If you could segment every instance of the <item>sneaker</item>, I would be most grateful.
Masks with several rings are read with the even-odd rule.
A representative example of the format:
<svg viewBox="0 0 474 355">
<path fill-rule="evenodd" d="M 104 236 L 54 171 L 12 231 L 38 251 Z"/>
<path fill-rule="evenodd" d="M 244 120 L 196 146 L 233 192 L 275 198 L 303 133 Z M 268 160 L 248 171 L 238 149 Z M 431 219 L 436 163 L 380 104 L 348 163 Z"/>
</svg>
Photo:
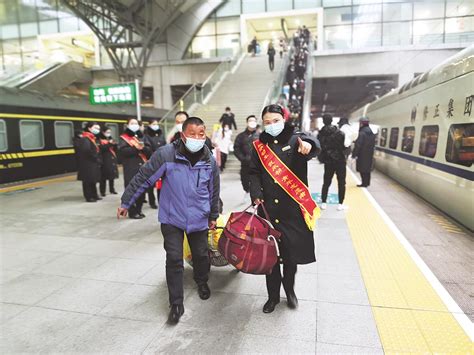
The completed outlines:
<svg viewBox="0 0 474 355">
<path fill-rule="evenodd" d="M 340 211 L 347 210 L 348 208 L 348 207 L 342 204 L 338 204 L 337 210 Z"/>
<path fill-rule="evenodd" d="M 327 208 L 327 204 L 323 202 L 322 204 L 321 202 L 321 207 L 320 205 L 321 210 L 326 210 Z"/>
</svg>

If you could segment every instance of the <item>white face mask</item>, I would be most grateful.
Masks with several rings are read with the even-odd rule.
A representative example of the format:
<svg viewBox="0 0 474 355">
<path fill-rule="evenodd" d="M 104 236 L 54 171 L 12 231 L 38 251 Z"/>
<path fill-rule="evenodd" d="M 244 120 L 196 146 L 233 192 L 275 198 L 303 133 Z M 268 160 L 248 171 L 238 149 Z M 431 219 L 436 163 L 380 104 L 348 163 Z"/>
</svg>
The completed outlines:
<svg viewBox="0 0 474 355">
<path fill-rule="evenodd" d="M 159 125 L 153 124 L 155 125 L 150 125 L 150 128 L 154 131 L 158 131 L 159 129 Z"/>
<path fill-rule="evenodd" d="M 141 127 L 137 124 L 130 124 L 129 126 L 128 124 L 128 129 L 133 132 L 137 132 L 140 128 Z"/>
<path fill-rule="evenodd" d="M 277 136 L 283 131 L 284 127 L 284 120 L 281 120 L 273 124 L 265 125 L 265 132 L 266 132 L 272 136 L 275 137 Z"/>
<path fill-rule="evenodd" d="M 257 127 L 257 123 L 254 121 L 249 121 L 247 125 L 249 129 L 250 128 L 251 129 L 255 129 Z"/>
<path fill-rule="evenodd" d="M 176 128 L 178 132 L 182 132 L 183 124 L 178 124 L 177 123 Z"/>
<path fill-rule="evenodd" d="M 111 133 L 107 132 L 103 134 L 105 135 L 104 136 L 108 138 L 112 137 L 111 136 Z"/>
</svg>

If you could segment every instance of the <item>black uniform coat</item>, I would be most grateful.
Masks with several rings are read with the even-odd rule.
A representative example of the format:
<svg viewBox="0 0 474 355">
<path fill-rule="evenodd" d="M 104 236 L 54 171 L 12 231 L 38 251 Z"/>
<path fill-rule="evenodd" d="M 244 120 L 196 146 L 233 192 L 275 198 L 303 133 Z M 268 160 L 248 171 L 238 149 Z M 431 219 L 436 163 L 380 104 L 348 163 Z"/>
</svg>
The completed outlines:
<svg viewBox="0 0 474 355">
<path fill-rule="evenodd" d="M 144 138 L 146 143 L 150 145 L 152 152 L 154 152 L 159 148 L 162 146 L 166 145 L 166 140 L 163 133 L 161 129 L 155 131 L 149 127 L 147 127 Z"/>
<path fill-rule="evenodd" d="M 256 198 L 263 199 L 272 223 L 276 229 L 282 232 L 281 244 L 282 258 L 296 264 L 307 264 L 315 261 L 314 240 L 313 231 L 309 230 L 304 219 L 299 206 L 274 180 L 266 171 L 261 163 L 256 150 L 253 147 L 250 165 L 250 193 L 253 202 Z M 274 137 L 264 132 L 259 136 L 261 142 L 268 145 L 281 161 L 299 177 L 303 183 L 308 184 L 307 171 L 307 162 L 318 154 L 320 150 L 319 142 L 314 138 L 301 133 L 294 133 L 293 128 L 289 124 L 285 124 L 285 128 L 280 135 Z M 304 141 L 311 143 L 313 147 L 309 155 L 298 154 L 298 136 Z M 264 216 L 263 211 L 259 211 L 259 215 Z"/>
<path fill-rule="evenodd" d="M 253 141 L 257 140 L 259 136 L 258 130 L 251 131 L 247 129 L 246 130 L 238 134 L 235 140 L 234 145 L 234 153 L 242 165 L 249 165 L 251 160 L 251 155 L 253 147 Z"/>
<path fill-rule="evenodd" d="M 120 136 L 118 147 L 118 152 L 123 166 L 124 180 L 125 187 L 126 187 L 144 163 L 141 157 L 139 156 L 140 150 L 130 145 Z M 152 152 L 149 144 L 145 142 L 143 152 L 147 157 L 151 155 Z M 131 137 L 136 136 L 136 134 L 128 129 L 123 133 Z"/>
<path fill-rule="evenodd" d="M 102 158 L 100 153 L 97 149 L 98 145 L 94 145 L 92 141 L 86 137 L 83 137 L 76 141 L 77 143 L 76 147 L 77 151 L 78 175 L 77 179 L 87 183 L 96 183 L 100 181 L 101 177 L 101 172 Z"/>
<path fill-rule="evenodd" d="M 363 126 L 360 130 L 357 140 L 355 142 L 354 149 L 352 153 L 352 158 L 357 158 L 356 165 L 356 170 L 361 173 L 370 173 L 372 168 L 373 161 L 373 157 L 375 145 L 375 135 L 369 126 Z"/>
<path fill-rule="evenodd" d="M 101 143 L 100 148 L 102 156 L 103 163 L 101 171 L 102 176 L 102 180 L 108 180 L 115 179 L 119 177 L 116 153 L 117 155 L 117 143 L 114 142 L 112 138 L 108 138 L 102 135 L 101 134 L 100 140 L 101 138 Z M 115 153 L 115 156 L 111 151 L 112 149 Z M 104 143 L 105 140 L 108 143 Z"/>
</svg>

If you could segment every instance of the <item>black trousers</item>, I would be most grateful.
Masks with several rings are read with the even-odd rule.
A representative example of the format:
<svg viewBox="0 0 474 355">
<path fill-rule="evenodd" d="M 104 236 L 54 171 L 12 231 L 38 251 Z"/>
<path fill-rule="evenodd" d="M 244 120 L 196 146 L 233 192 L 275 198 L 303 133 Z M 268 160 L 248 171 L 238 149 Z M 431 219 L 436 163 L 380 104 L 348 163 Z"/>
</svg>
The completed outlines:
<svg viewBox="0 0 474 355">
<path fill-rule="evenodd" d="M 226 153 L 220 152 L 221 160 L 221 165 L 220 169 L 222 172 L 225 168 L 226 163 L 228 155 Z"/>
<path fill-rule="evenodd" d="M 133 216 L 138 214 L 142 213 L 142 208 L 145 198 L 145 193 L 144 193 L 138 197 L 134 204 L 130 206 L 129 211 L 129 215 Z"/>
<path fill-rule="evenodd" d="M 98 198 L 98 195 L 96 183 L 84 182 L 83 180 L 82 185 L 84 198 L 87 200 L 87 199 L 91 199 Z"/>
<path fill-rule="evenodd" d="M 269 299 L 276 300 L 280 300 L 280 289 L 282 284 L 287 295 L 294 292 L 295 277 L 297 270 L 297 265 L 292 263 L 287 262 L 283 262 L 283 277 L 281 271 L 281 267 L 279 263 L 275 265 L 270 275 L 266 275 L 266 283 Z"/>
<path fill-rule="evenodd" d="M 242 186 L 245 192 L 249 192 L 250 190 L 250 176 L 249 174 L 250 170 L 250 166 L 247 164 L 242 164 L 241 167 L 240 174 Z"/>
<path fill-rule="evenodd" d="M 370 186 L 371 174 L 370 172 L 366 173 L 360 173 L 362 182 L 363 187 L 364 186 Z"/>
<path fill-rule="evenodd" d="M 345 189 L 346 179 L 346 164 L 344 160 L 339 162 L 324 163 L 324 180 L 322 188 L 322 202 L 325 203 L 327 199 L 328 191 L 332 181 L 334 174 L 336 174 L 338 183 L 338 193 L 339 203 L 342 204 L 344 200 L 345 196 L 345 192 L 346 188 Z"/>
<path fill-rule="evenodd" d="M 106 186 L 107 180 L 103 179 L 105 180 L 101 180 L 99 186 L 100 192 L 101 194 L 105 194 L 106 190 Z M 109 192 L 111 192 L 115 191 L 114 186 L 114 179 L 109 179 Z"/>
<path fill-rule="evenodd" d="M 274 69 L 274 57 L 269 57 L 269 67 L 272 72 Z"/>
<path fill-rule="evenodd" d="M 155 187 L 150 187 L 147 191 L 148 197 L 148 201 L 150 205 L 156 205 L 158 201 L 159 204 L 159 202 L 160 190 L 156 190 L 157 192 L 156 198 L 154 193 Z"/>
<path fill-rule="evenodd" d="M 171 225 L 165 224 L 161 224 L 161 229 L 164 239 L 164 246 L 166 253 L 166 277 L 168 288 L 170 305 L 183 304 L 184 297 L 183 282 L 183 272 L 184 268 L 183 259 L 183 247 L 184 231 Z M 187 236 L 191 250 L 193 266 L 194 278 L 195 282 L 199 285 L 207 283 L 210 269 L 210 264 L 208 250 L 208 230 L 198 232 L 190 233 Z"/>
</svg>

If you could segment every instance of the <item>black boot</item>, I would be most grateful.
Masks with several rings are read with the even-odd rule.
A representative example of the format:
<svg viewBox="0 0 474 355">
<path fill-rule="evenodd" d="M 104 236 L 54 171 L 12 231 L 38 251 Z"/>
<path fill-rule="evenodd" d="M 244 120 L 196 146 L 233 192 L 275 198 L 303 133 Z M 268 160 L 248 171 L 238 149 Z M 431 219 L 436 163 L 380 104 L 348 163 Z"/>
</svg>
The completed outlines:
<svg viewBox="0 0 474 355">
<path fill-rule="evenodd" d="M 198 292 L 199 296 L 202 300 L 206 300 L 210 298 L 211 292 L 206 282 L 205 284 L 199 285 L 198 286 Z"/>
<path fill-rule="evenodd" d="M 113 189 L 109 191 L 111 192 L 109 193 L 114 194 L 118 194 L 116 190 Z"/>
<path fill-rule="evenodd" d="M 170 324 L 174 325 L 178 323 L 181 317 L 184 313 L 184 306 L 181 304 L 177 305 L 171 305 L 168 320 L 168 324 Z"/>
<path fill-rule="evenodd" d="M 287 304 L 290 309 L 294 309 L 298 308 L 298 300 L 294 291 L 293 290 L 287 293 Z"/>
<path fill-rule="evenodd" d="M 276 306 L 280 301 L 279 299 L 270 299 L 264 304 L 263 309 L 263 313 L 272 313 L 274 310 Z"/>
</svg>

